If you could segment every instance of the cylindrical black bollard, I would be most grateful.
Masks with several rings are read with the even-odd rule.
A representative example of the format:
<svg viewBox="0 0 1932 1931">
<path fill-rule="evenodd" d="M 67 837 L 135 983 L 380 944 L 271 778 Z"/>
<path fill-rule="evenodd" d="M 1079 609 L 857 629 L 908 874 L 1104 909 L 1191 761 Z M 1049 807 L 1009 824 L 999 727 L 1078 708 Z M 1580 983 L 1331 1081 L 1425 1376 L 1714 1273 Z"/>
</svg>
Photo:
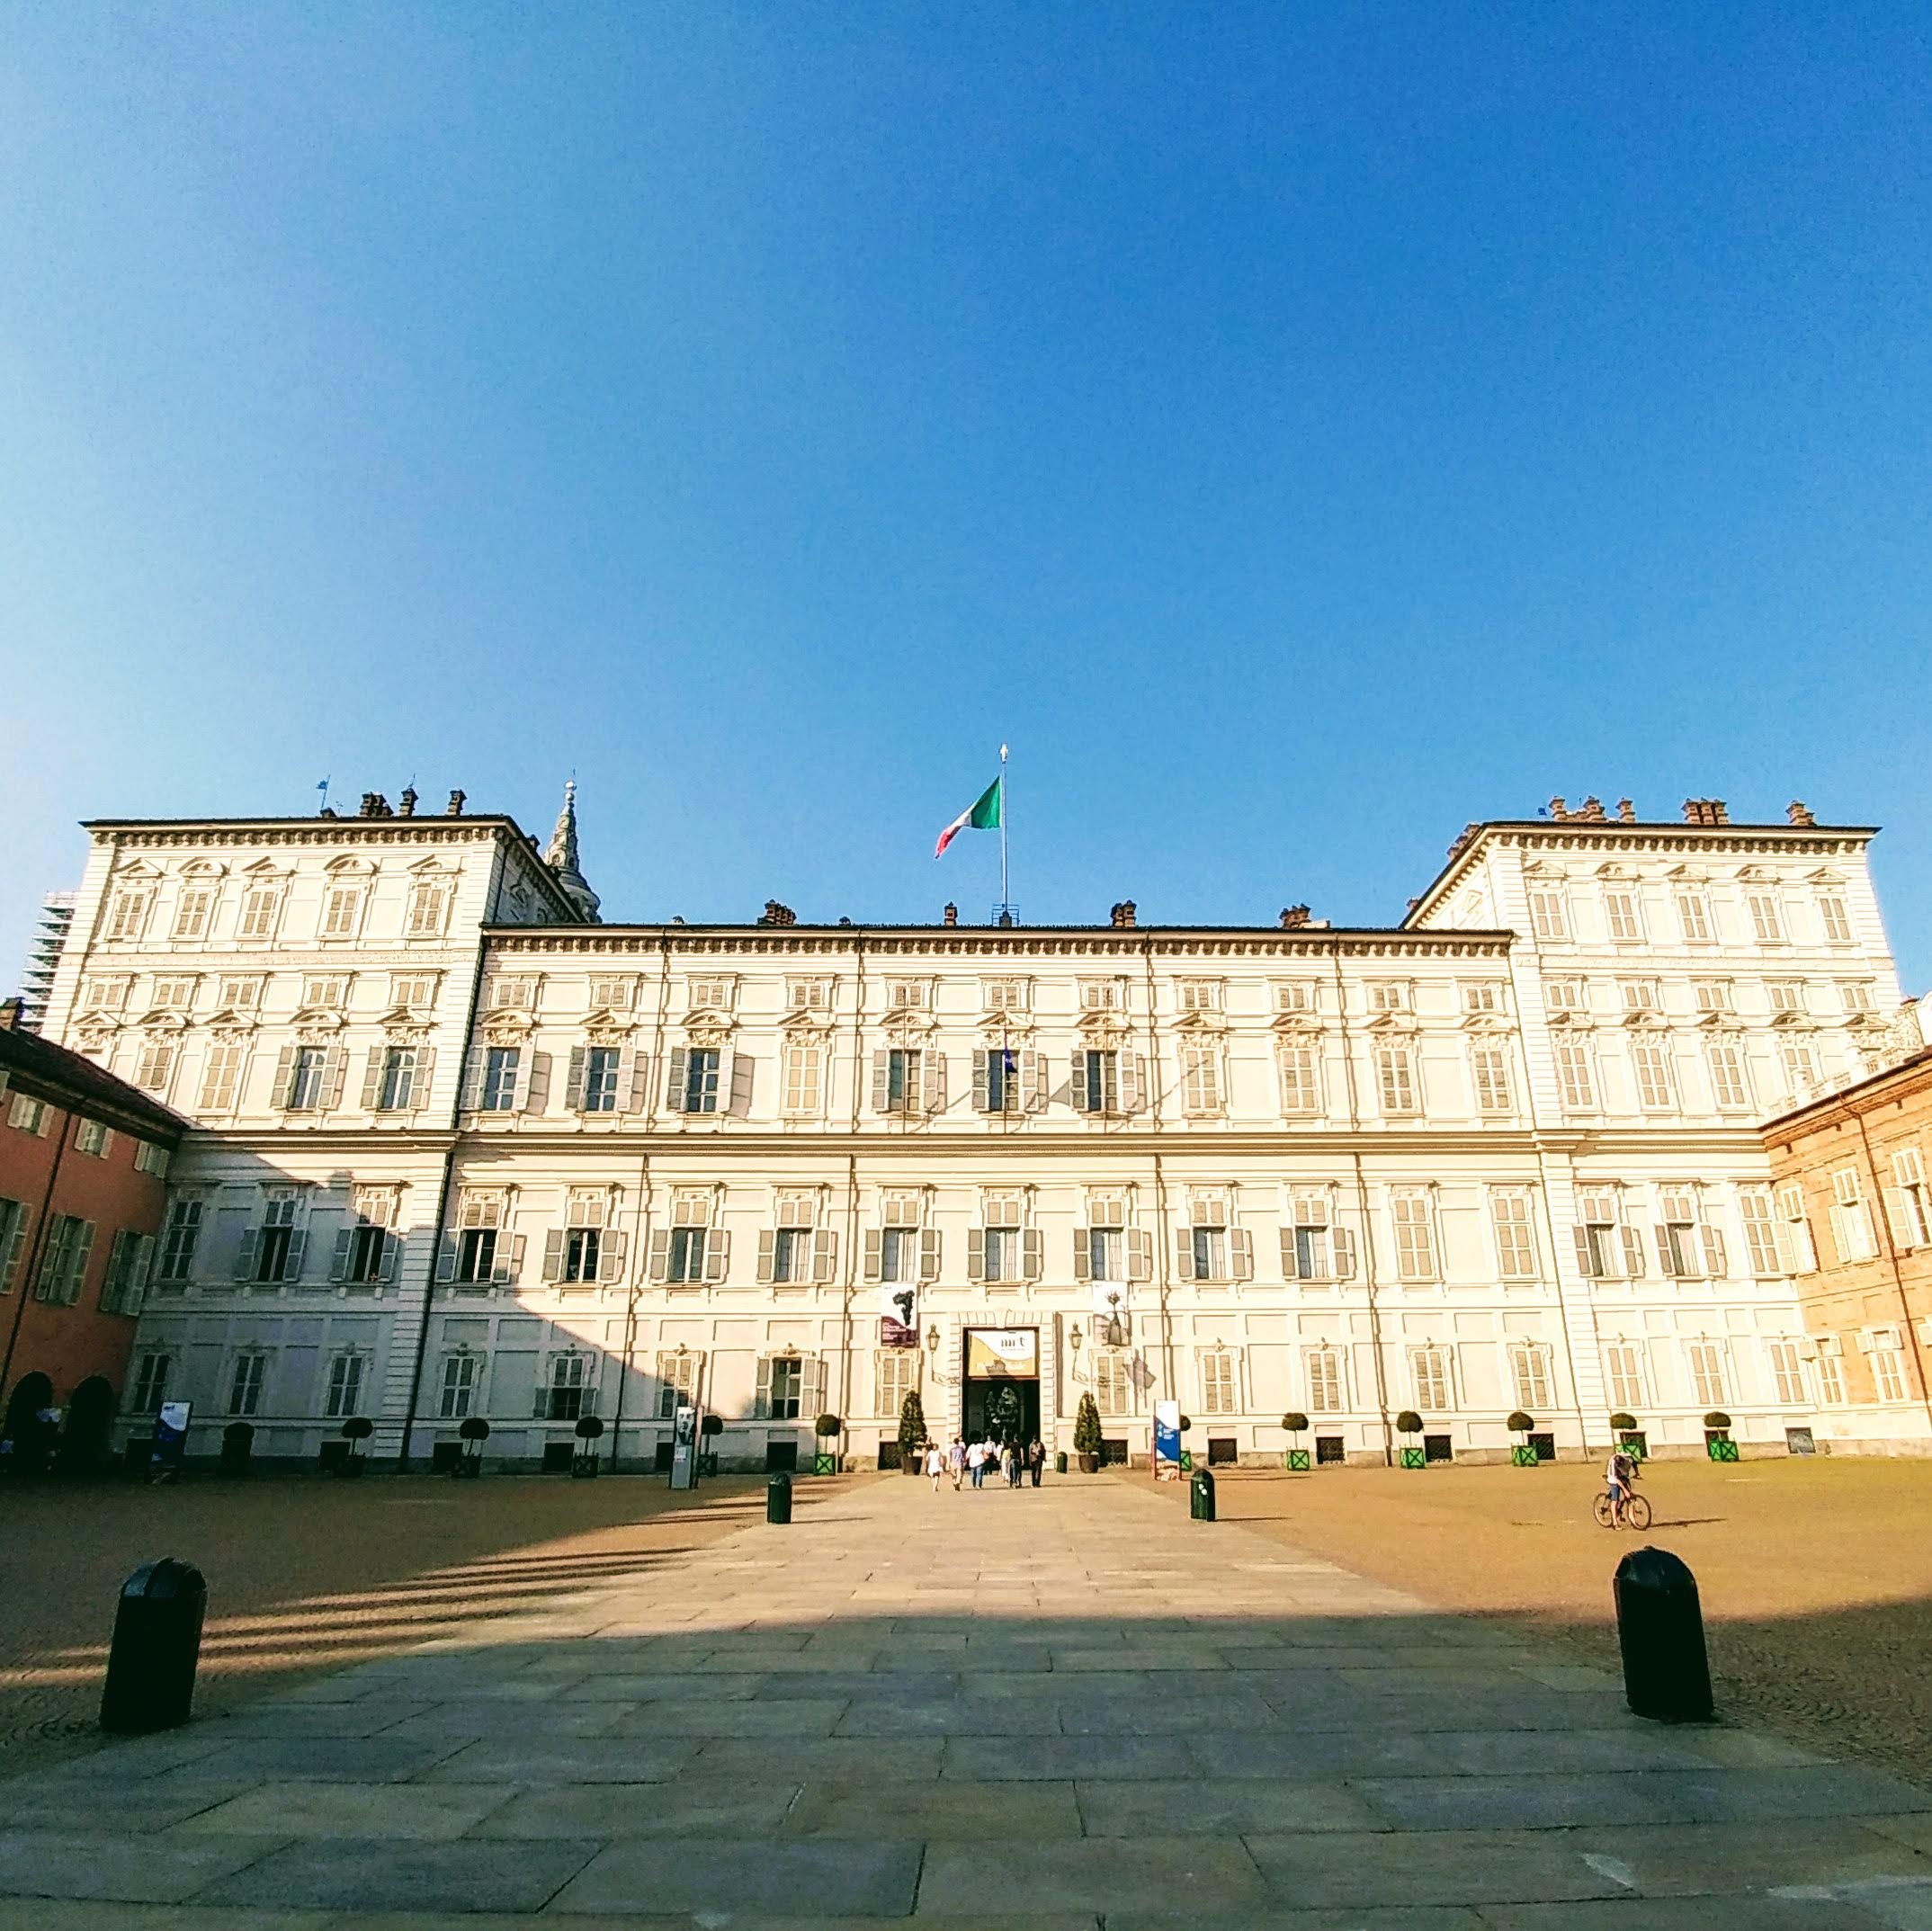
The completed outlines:
<svg viewBox="0 0 1932 1931">
<path fill-rule="evenodd" d="M 131 1734 L 157 1730 L 186 1722 L 190 1714 L 207 1597 L 204 1578 L 194 1567 L 169 1557 L 143 1566 L 130 1575 L 120 1593 L 100 1716 L 102 1729 Z"/>
<path fill-rule="evenodd" d="M 1713 1700 L 1697 1586 L 1689 1568 L 1673 1553 L 1647 1545 L 1624 1556 L 1616 1569 L 1613 1587 L 1627 1702 L 1638 1715 L 1665 1721 L 1705 1721 L 1713 1717 Z"/>
<path fill-rule="evenodd" d="M 789 1524 L 792 1518 L 792 1482 L 789 1474 L 781 1471 L 772 1475 L 767 1484 L 767 1523 L 778 1524 Z"/>
<path fill-rule="evenodd" d="M 1190 1517 L 1197 1521 L 1212 1522 L 1216 1520 L 1215 1479 L 1206 1468 L 1201 1468 L 1193 1472 L 1190 1488 Z"/>
</svg>

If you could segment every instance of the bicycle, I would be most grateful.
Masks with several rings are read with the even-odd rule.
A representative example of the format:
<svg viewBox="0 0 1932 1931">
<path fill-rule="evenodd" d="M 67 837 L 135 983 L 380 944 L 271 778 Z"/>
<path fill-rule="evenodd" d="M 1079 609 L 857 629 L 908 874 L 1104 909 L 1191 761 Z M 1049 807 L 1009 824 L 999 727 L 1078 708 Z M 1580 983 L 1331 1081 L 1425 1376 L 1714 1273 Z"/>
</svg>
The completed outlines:
<svg viewBox="0 0 1932 1931">
<path fill-rule="evenodd" d="M 1626 1494 L 1623 1503 L 1622 1525 L 1639 1531 L 1647 1530 L 1650 1525 L 1651 1513 L 1649 1502 L 1642 1495 L 1632 1491 Z M 1600 1527 L 1610 1528 L 1617 1525 L 1610 1492 L 1607 1488 L 1596 1497 L 1593 1510 L 1594 1519 Z"/>
</svg>

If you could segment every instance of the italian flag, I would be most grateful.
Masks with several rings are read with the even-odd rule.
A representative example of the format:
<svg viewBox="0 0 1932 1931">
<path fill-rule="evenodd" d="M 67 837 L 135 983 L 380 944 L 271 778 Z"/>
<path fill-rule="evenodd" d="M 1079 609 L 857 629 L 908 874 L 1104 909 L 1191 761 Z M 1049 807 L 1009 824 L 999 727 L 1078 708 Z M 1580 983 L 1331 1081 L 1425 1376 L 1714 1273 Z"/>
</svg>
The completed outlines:
<svg viewBox="0 0 1932 1931">
<path fill-rule="evenodd" d="M 945 827 L 938 836 L 935 854 L 935 859 L 943 854 L 953 839 L 963 829 L 998 829 L 1002 822 L 1002 779 L 996 779 L 970 808 Z"/>
</svg>

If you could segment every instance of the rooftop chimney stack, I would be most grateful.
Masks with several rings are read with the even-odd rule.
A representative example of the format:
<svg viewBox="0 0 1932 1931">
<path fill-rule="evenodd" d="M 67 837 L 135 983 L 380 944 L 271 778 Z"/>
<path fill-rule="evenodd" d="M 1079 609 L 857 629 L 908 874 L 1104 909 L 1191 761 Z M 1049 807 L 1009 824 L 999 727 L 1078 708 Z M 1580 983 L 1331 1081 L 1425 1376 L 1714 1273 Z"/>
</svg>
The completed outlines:
<svg viewBox="0 0 1932 1931">
<path fill-rule="evenodd" d="M 362 794 L 358 816 L 366 818 L 386 818 L 394 815 L 385 796 L 377 792 L 370 791 Z"/>
<path fill-rule="evenodd" d="M 1684 804 L 1685 822 L 1689 825 L 1709 827 L 1725 825 L 1730 823 L 1725 800 L 1713 799 L 1695 800 L 1687 799 Z"/>
<path fill-rule="evenodd" d="M 1136 903 L 1131 900 L 1117 903 L 1111 907 L 1111 925 L 1115 929 L 1133 928 L 1136 925 Z"/>
<path fill-rule="evenodd" d="M 1788 820 L 1792 827 L 1808 828 L 1816 827 L 1817 821 L 1813 813 L 1802 801 L 1793 800 L 1787 807 Z"/>
<path fill-rule="evenodd" d="M 459 789 L 450 791 L 445 815 L 452 818 L 461 817 L 466 800 L 466 792 Z"/>
<path fill-rule="evenodd" d="M 1552 820 L 1560 822 L 1566 821 L 1570 817 L 1566 800 L 1561 796 L 1555 796 L 1549 800 L 1548 814 Z"/>
<path fill-rule="evenodd" d="M 1624 824 L 1633 824 L 1638 822 L 1635 808 L 1632 800 L 1626 797 L 1619 800 L 1616 805 L 1616 810 L 1618 821 Z"/>
<path fill-rule="evenodd" d="M 765 901 L 764 914 L 759 923 L 764 925 L 774 927 L 790 927 L 796 925 L 796 916 L 792 909 L 774 899 Z"/>
<path fill-rule="evenodd" d="M 1575 821 L 1594 824 L 1602 824 L 1608 821 L 1601 800 L 1593 795 L 1587 798 L 1575 815 Z"/>
<path fill-rule="evenodd" d="M 419 795 L 412 785 L 406 786 L 399 795 L 398 807 L 398 815 L 405 818 L 412 818 L 415 814 Z"/>
<path fill-rule="evenodd" d="M 1280 915 L 1280 927 L 1284 930 L 1300 930 L 1307 928 L 1310 919 L 1310 907 L 1304 903 L 1282 908 Z"/>
<path fill-rule="evenodd" d="M 943 925 L 947 927 L 957 927 L 959 921 L 958 908 L 955 903 L 949 902 L 944 906 L 943 913 Z"/>
</svg>

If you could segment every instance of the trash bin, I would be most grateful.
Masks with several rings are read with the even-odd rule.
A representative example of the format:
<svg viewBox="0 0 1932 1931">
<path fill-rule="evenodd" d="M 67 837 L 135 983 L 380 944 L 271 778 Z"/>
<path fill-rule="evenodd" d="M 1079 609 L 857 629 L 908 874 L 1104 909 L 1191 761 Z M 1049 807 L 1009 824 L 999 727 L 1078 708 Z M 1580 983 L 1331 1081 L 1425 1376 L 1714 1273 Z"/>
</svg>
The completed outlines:
<svg viewBox="0 0 1932 1931">
<path fill-rule="evenodd" d="M 1055 1457 L 1055 1471 L 1057 1475 L 1064 1475 L 1068 1472 L 1069 1458 L 1066 1452 L 1057 1452 Z"/>
<path fill-rule="evenodd" d="M 1689 1568 L 1671 1552 L 1648 1546 L 1623 1556 L 1615 1571 L 1613 1587 L 1627 1702 L 1635 1714 L 1663 1721 L 1705 1721 L 1713 1716 L 1713 1700 L 1697 1586 Z"/>
<path fill-rule="evenodd" d="M 121 1733 L 148 1732 L 182 1724 L 190 1714 L 207 1597 L 205 1580 L 198 1569 L 168 1557 L 137 1569 L 122 1586 L 117 1607 L 100 1716 L 102 1729 Z"/>
<path fill-rule="evenodd" d="M 1194 1471 L 1190 1485 L 1190 1517 L 1195 1521 L 1212 1522 L 1216 1520 L 1215 1479 L 1210 1471 L 1203 1467 Z"/>
<path fill-rule="evenodd" d="M 790 1475 L 782 1471 L 770 1476 L 767 1486 L 767 1523 L 778 1524 L 789 1524 L 792 1518 L 792 1482 Z"/>
</svg>

